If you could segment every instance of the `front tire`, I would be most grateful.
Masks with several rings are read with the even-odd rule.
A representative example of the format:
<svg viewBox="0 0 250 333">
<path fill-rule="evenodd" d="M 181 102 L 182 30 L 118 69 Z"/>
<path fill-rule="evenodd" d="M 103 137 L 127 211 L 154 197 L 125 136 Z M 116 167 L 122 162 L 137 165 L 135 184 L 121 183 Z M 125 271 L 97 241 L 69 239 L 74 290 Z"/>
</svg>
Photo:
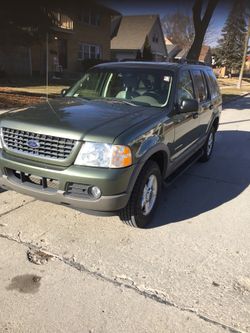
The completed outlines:
<svg viewBox="0 0 250 333">
<path fill-rule="evenodd" d="M 143 228 L 144 227 L 151 222 L 153 216 L 160 196 L 162 184 L 162 177 L 160 169 L 158 165 L 155 161 L 149 160 L 144 167 L 141 172 L 136 182 L 130 198 L 128 203 L 126 207 L 120 211 L 119 216 L 123 223 L 133 227 Z"/>
</svg>

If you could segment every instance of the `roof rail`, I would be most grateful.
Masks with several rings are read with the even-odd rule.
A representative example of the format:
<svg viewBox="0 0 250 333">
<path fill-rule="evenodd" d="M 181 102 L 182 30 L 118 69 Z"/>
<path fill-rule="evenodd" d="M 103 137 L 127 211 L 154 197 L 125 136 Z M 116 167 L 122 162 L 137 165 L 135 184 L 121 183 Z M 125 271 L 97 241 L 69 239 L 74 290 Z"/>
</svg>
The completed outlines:
<svg viewBox="0 0 250 333">
<path fill-rule="evenodd" d="M 176 62 L 182 64 L 189 64 L 200 65 L 207 66 L 211 66 L 210 64 L 205 62 L 195 60 L 185 59 L 187 58 L 183 58 L 181 59 L 177 59 Z"/>
</svg>

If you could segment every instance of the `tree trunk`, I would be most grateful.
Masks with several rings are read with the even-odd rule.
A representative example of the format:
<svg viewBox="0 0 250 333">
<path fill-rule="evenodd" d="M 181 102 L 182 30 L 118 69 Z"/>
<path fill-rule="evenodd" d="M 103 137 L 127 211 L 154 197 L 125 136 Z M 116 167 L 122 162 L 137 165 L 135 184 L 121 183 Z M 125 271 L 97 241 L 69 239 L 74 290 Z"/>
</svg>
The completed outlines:
<svg viewBox="0 0 250 333">
<path fill-rule="evenodd" d="M 195 33 L 195 37 L 192 45 L 187 55 L 187 59 L 191 61 L 198 61 L 202 47 L 202 46 L 207 29 L 212 16 L 215 9 L 219 1 L 220 0 L 208 0 L 206 9 L 203 18 L 201 18 L 203 4 L 203 0 L 195 0 L 192 10 L 193 10 L 193 17 Z"/>
</svg>

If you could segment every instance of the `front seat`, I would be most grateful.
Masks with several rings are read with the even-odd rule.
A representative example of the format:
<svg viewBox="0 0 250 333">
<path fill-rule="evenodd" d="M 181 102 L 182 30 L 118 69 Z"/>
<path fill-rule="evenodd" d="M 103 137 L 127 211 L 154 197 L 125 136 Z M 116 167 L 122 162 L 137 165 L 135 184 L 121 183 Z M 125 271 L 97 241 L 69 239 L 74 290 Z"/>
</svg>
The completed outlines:
<svg viewBox="0 0 250 333">
<path fill-rule="evenodd" d="M 131 99 L 141 95 L 135 90 L 137 87 L 137 78 L 134 76 L 126 76 L 123 78 L 124 84 L 124 90 L 120 91 L 116 96 L 116 98 L 125 99 Z"/>
</svg>

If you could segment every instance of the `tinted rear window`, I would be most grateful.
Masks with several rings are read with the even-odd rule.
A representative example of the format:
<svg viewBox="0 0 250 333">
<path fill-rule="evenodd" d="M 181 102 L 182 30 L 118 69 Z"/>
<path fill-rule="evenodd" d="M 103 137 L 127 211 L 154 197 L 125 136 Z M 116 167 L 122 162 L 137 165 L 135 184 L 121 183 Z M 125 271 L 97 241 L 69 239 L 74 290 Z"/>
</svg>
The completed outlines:
<svg viewBox="0 0 250 333">
<path fill-rule="evenodd" d="M 209 86 L 210 93 L 212 98 L 214 98 L 220 95 L 220 92 L 216 78 L 213 72 L 211 71 L 206 71 L 206 76 Z"/>
<path fill-rule="evenodd" d="M 205 101 L 208 99 L 208 93 L 206 83 L 202 74 L 200 70 L 192 70 L 192 72 L 194 80 L 194 85 L 195 85 L 198 96 L 197 96 L 200 102 Z"/>
</svg>

